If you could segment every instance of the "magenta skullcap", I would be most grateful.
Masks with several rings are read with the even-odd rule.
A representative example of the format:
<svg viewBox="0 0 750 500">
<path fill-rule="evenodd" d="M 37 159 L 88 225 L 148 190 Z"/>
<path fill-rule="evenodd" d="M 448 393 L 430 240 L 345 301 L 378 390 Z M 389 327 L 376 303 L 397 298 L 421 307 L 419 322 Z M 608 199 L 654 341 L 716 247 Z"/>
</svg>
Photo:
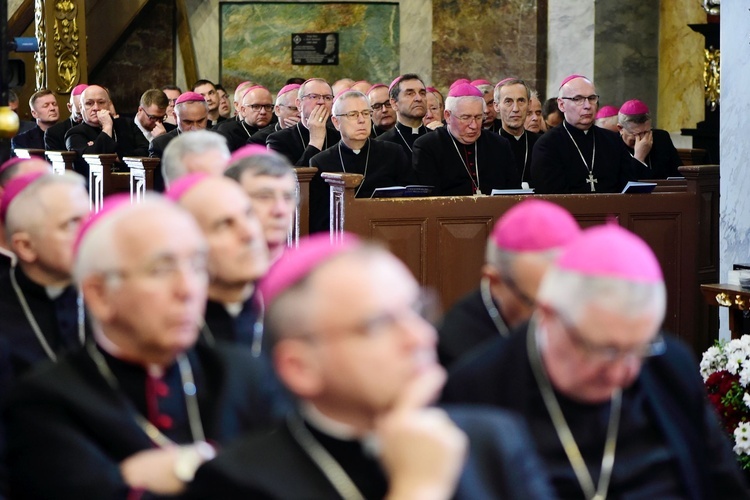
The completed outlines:
<svg viewBox="0 0 750 500">
<path fill-rule="evenodd" d="M 614 278 L 632 282 L 653 283 L 663 282 L 663 275 L 658 260 L 649 246 L 638 236 L 614 223 L 596 226 L 583 230 L 580 236 L 564 248 L 555 264 L 559 269 L 587 276 L 595 277 Z"/>
<path fill-rule="evenodd" d="M 402 79 L 403 77 L 403 75 L 399 75 L 401 76 L 396 77 L 389 86 L 388 88 L 389 90 L 389 94 L 395 86 L 397 86 Z"/>
<path fill-rule="evenodd" d="M 263 146 L 259 144 L 248 144 L 234 151 L 231 155 L 228 164 L 231 164 L 239 160 L 250 157 L 263 154 L 267 155 L 275 153 L 268 150 L 266 146 Z"/>
<path fill-rule="evenodd" d="M 620 107 L 619 112 L 625 115 L 634 115 L 647 114 L 649 113 L 649 109 L 647 105 L 641 101 L 636 99 L 634 99 L 626 102 Z"/>
<path fill-rule="evenodd" d="M 329 233 L 319 233 L 306 237 L 300 238 L 298 247 L 287 249 L 278 260 L 274 262 L 258 286 L 265 304 L 269 305 L 282 293 L 306 277 L 318 266 L 338 255 L 362 245 L 359 239 L 356 235 L 349 233 L 344 233 L 340 242 L 331 242 Z"/>
<path fill-rule="evenodd" d="M 579 78 L 588 79 L 586 76 L 578 74 L 572 74 L 565 78 L 560 85 L 560 88 L 572 80 Z"/>
<path fill-rule="evenodd" d="M 455 81 L 450 85 L 449 90 L 454 88 L 456 86 L 462 84 L 471 84 L 471 81 L 465 78 L 460 78 Z"/>
<path fill-rule="evenodd" d="M 179 178 L 173 182 L 165 193 L 165 196 L 169 199 L 175 202 L 179 202 L 182 197 L 191 189 L 196 185 L 212 176 L 204 172 L 194 172 L 196 173 L 189 174 Z"/>
<path fill-rule="evenodd" d="M 300 84 L 288 84 L 281 88 L 277 94 L 277 97 L 292 91 L 297 90 L 300 88 Z"/>
<path fill-rule="evenodd" d="M 540 200 L 529 199 L 516 204 L 503 215 L 494 226 L 490 239 L 499 249 L 516 252 L 535 252 L 551 250 L 564 246 L 579 236 L 581 231 L 577 222 L 567 210 L 551 202 Z"/>
<path fill-rule="evenodd" d="M 72 92 L 71 92 L 73 96 L 77 96 L 82 94 L 83 92 L 88 86 L 87 84 L 79 84 L 73 88 Z"/>
<path fill-rule="evenodd" d="M 431 87 L 426 87 L 426 91 L 432 93 L 439 93 L 439 91 L 437 88 L 430 86 Z"/>
<path fill-rule="evenodd" d="M 470 82 L 470 84 L 474 86 L 485 85 L 491 85 L 491 82 L 485 79 L 477 79 Z"/>
<path fill-rule="evenodd" d="M 236 86 L 234 94 L 235 94 L 235 96 L 239 94 L 242 88 L 253 84 L 253 82 L 249 81 L 244 81 L 242 82 Z"/>
<path fill-rule="evenodd" d="M 131 206 L 130 194 L 120 193 L 104 197 L 101 211 L 94 213 L 90 213 L 87 219 L 79 227 L 73 247 L 73 255 L 77 255 L 81 243 L 86 234 L 98 223 L 108 216 L 112 214 L 125 206 Z"/>
<path fill-rule="evenodd" d="M 49 174 L 48 172 L 32 172 L 11 179 L 6 185 L 2 197 L 0 200 L 0 220 L 5 223 L 9 207 L 12 202 L 22 191 L 39 178 L 44 175 Z M 7 162 L 3 164 L 5 166 Z"/>
<path fill-rule="evenodd" d="M 176 100 L 175 104 L 179 104 L 185 102 L 205 102 L 205 98 L 200 94 L 192 91 L 188 91 L 180 95 Z"/>
<path fill-rule="evenodd" d="M 387 86 L 381 83 L 376 83 L 378 84 L 373 84 L 367 91 L 366 95 L 369 95 L 374 90 L 378 88 L 388 88 Z"/>
<path fill-rule="evenodd" d="M 27 161 L 27 159 L 18 157 L 13 157 L 11 158 L 0 165 L 0 173 L 4 172 L 4 171 L 13 166 L 19 164 L 24 161 Z"/>
<path fill-rule="evenodd" d="M 267 88 L 261 85 L 254 85 L 250 87 L 243 91 L 242 96 L 242 100 L 244 100 L 245 96 L 250 92 L 259 89 L 269 90 Z"/>
<path fill-rule="evenodd" d="M 618 112 L 618 108 L 614 106 L 608 105 L 600 108 L 596 115 L 596 119 L 600 119 L 612 117 L 617 116 Z"/>
<path fill-rule="evenodd" d="M 483 93 L 478 88 L 474 86 L 469 83 L 462 83 L 451 88 L 448 95 L 450 97 L 464 97 L 468 96 L 479 97 L 483 97 Z"/>
</svg>

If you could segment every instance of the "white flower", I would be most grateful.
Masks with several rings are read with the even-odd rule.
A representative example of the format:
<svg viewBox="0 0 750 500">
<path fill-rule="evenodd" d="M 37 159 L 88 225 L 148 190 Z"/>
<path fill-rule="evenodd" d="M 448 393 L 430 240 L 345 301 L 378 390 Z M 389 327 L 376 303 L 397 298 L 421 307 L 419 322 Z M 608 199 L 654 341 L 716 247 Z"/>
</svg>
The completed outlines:
<svg viewBox="0 0 750 500">
<path fill-rule="evenodd" d="M 749 394 L 746 392 L 743 396 L 743 401 L 748 408 L 750 408 L 750 394 Z"/>
<path fill-rule="evenodd" d="M 733 448 L 734 452 L 738 455 L 750 453 L 750 422 L 741 422 L 737 427 L 734 432 L 735 444 Z"/>
</svg>

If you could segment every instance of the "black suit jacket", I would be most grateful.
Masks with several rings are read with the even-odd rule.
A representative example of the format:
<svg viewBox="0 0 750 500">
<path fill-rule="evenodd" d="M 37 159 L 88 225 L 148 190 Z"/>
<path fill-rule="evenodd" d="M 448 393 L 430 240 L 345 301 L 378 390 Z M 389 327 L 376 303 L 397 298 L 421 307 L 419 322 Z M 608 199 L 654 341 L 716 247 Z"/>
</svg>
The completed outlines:
<svg viewBox="0 0 750 500">
<path fill-rule="evenodd" d="M 292 436 L 287 426 L 282 424 L 272 434 L 248 436 L 228 449 L 217 458 L 200 468 L 188 494 L 190 499 L 279 499 L 288 500 L 340 498 L 337 492 Z M 543 470 L 530 445 L 530 438 L 522 422 L 508 413 L 494 410 L 460 407 L 447 407 L 448 415 L 468 436 L 470 442 L 468 455 L 454 498 L 471 500 L 484 499 L 509 499 L 538 500 L 554 498 Z"/>
<path fill-rule="evenodd" d="M 677 170 L 682 164 L 679 154 L 673 144 L 668 132 L 660 129 L 652 129 L 653 139 L 652 149 L 646 158 L 645 165 L 639 162 L 635 176 L 639 179 L 665 179 L 668 177 L 677 177 L 683 175 Z M 634 149 L 627 148 L 631 155 L 634 153 Z"/>
<path fill-rule="evenodd" d="M 45 149 L 44 137 L 44 133 L 37 124 L 35 127 L 22 133 L 17 135 L 11 139 L 11 150 L 20 149 Z"/>
<path fill-rule="evenodd" d="M 224 136 L 227 140 L 227 144 L 230 151 L 232 152 L 244 146 L 250 142 L 250 137 L 259 131 L 258 127 L 249 125 L 242 120 L 226 120 L 221 122 L 216 126 L 212 130 Z"/>
<path fill-rule="evenodd" d="M 708 404 L 697 364 L 687 347 L 667 335 L 666 354 L 645 360 L 638 380 L 656 424 L 663 434 L 668 448 L 674 453 L 679 469 L 678 474 L 690 499 L 748 498 L 748 494 L 734 456 L 711 408 Z M 535 334 L 520 328 L 508 339 L 496 338 L 470 354 L 452 369 L 443 394 L 443 401 L 450 403 L 463 403 L 498 406 L 527 416 L 539 393 L 526 351 L 527 334 Z"/>
<path fill-rule="evenodd" d="M 294 166 L 306 167 L 310 166 L 310 159 L 322 151 L 316 147 L 309 145 L 310 135 L 309 130 L 299 122 L 296 126 L 280 130 L 269 135 L 266 140 L 266 144 L 268 148 L 284 155 L 290 162 Z M 329 122 L 327 129 L 326 139 L 324 147 L 329 148 L 335 145 L 340 139 L 340 134 Z"/>
<path fill-rule="evenodd" d="M 433 195 L 474 195 L 472 183 L 447 127 L 442 127 L 417 139 L 414 144 L 413 164 L 419 184 L 436 186 Z M 496 133 L 483 130 L 476 143 L 479 186 L 482 193 L 490 194 L 493 189 L 509 189 L 520 188 L 520 180 L 515 167 L 515 159 L 507 140 Z"/>
<path fill-rule="evenodd" d="M 335 145 L 316 155 L 310 161 L 310 166 L 318 168 L 317 172 L 310 183 L 310 202 L 309 211 L 310 232 L 329 231 L 329 222 L 330 190 L 328 185 L 321 177 L 321 172 L 343 172 L 341 165 L 343 160 L 347 173 L 365 174 L 364 167 L 367 163 L 367 171 L 362 183 L 357 190 L 356 197 L 369 198 L 376 188 L 411 184 L 413 178 L 413 174 L 403 151 L 398 145 L 392 143 L 369 140 L 358 156 L 353 151 L 342 143 Z M 368 154 L 367 148 L 369 148 L 369 159 L 365 159 Z"/>
<path fill-rule="evenodd" d="M 65 142 L 65 135 L 72 127 L 78 125 L 70 118 L 58 123 L 47 129 L 44 135 L 45 150 L 50 151 L 63 151 L 67 150 Z"/>
<path fill-rule="evenodd" d="M 140 404 L 126 398 L 121 391 L 114 391 L 100 373 L 86 349 L 64 358 L 57 364 L 44 365 L 27 376 L 14 387 L 5 410 L 11 497 L 21 499 L 31 498 L 80 499 L 89 498 L 126 499 L 129 491 L 119 471 L 120 462 L 137 452 L 154 448 L 154 444 L 134 420 L 132 407 Z M 262 375 L 268 373 L 261 364 L 262 358 L 254 358 L 244 349 L 198 345 L 188 353 L 196 381 L 198 402 L 203 428 L 209 441 L 224 445 L 242 433 L 268 426 L 276 416 L 277 395 L 269 392 Z M 127 382 L 118 378 L 121 387 Z"/>
<path fill-rule="evenodd" d="M 113 138 L 103 132 L 101 128 L 96 127 L 83 123 L 71 128 L 65 135 L 66 148 L 78 154 L 76 161 L 76 170 L 88 179 L 89 165 L 83 160 L 82 155 L 87 154 L 93 154 L 116 153 L 120 159 L 127 156 L 134 156 L 139 157 L 148 156 L 149 142 L 130 118 L 116 118 L 113 123 Z"/>
</svg>

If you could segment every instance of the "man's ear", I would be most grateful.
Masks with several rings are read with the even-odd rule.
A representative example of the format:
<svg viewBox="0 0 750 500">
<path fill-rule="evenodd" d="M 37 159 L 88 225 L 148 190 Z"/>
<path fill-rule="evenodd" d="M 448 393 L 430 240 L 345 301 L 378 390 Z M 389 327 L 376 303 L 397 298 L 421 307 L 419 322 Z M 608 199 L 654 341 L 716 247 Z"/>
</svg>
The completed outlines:
<svg viewBox="0 0 750 500">
<path fill-rule="evenodd" d="M 272 357 L 275 370 L 280 380 L 294 394 L 303 399 L 313 398 L 324 390 L 324 383 L 315 347 L 307 339 L 295 338 L 287 338 L 279 341 L 274 347 Z"/>
<path fill-rule="evenodd" d="M 85 300 L 87 309 L 91 312 L 92 316 L 105 323 L 112 317 L 114 309 L 110 302 L 111 287 L 103 275 L 91 275 L 84 280 L 80 286 L 81 291 Z"/>
<path fill-rule="evenodd" d="M 37 258 L 37 252 L 30 234 L 26 231 L 18 231 L 11 236 L 10 243 L 10 248 L 21 261 L 30 263 L 35 261 Z"/>
</svg>

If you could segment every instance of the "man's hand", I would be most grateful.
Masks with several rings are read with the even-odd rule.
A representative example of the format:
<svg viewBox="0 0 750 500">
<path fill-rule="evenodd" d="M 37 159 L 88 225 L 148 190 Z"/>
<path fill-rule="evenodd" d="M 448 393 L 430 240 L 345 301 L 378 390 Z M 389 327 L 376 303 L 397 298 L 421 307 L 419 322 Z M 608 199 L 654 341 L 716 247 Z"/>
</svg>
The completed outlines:
<svg viewBox="0 0 750 500">
<path fill-rule="evenodd" d="M 104 109 L 97 111 L 97 117 L 103 131 L 111 137 L 112 137 L 113 123 L 113 119 L 111 114 L 109 110 Z"/>
<path fill-rule="evenodd" d="M 156 124 L 152 130 L 151 132 L 153 137 L 155 138 L 167 132 L 162 122 L 156 122 Z"/>
<path fill-rule="evenodd" d="M 653 146 L 653 135 L 652 131 L 648 131 L 648 132 L 639 136 L 636 136 L 636 140 L 634 148 L 634 157 L 640 161 L 644 163 Z"/>
<path fill-rule="evenodd" d="M 324 148 L 326 136 L 326 127 L 330 114 L 325 105 L 319 104 L 312 111 L 308 119 L 307 127 L 310 133 L 310 139 L 309 144 L 316 147 L 321 150 Z"/>
<path fill-rule="evenodd" d="M 425 125 L 425 127 L 431 130 L 435 130 L 437 128 L 444 126 L 444 124 L 440 121 L 436 121 L 438 120 L 434 121 L 433 121 Z"/>
<path fill-rule="evenodd" d="M 185 484 L 176 477 L 174 470 L 174 466 L 178 456 L 178 446 L 145 450 L 132 455 L 120 463 L 120 471 L 125 481 L 130 487 L 142 489 L 158 494 L 169 495 L 181 493 L 185 488 Z"/>
<path fill-rule="evenodd" d="M 284 122 L 285 128 L 289 128 L 295 126 L 300 121 L 300 117 L 298 116 L 289 116 L 291 117 L 284 118 Z"/>
<path fill-rule="evenodd" d="M 389 478 L 389 500 L 407 499 L 432 500 L 451 498 L 462 470 L 468 444 L 465 434 L 453 423 L 445 412 L 439 409 L 424 407 L 436 398 L 445 381 L 445 371 L 437 365 L 417 377 L 404 391 L 392 410 L 377 422 L 377 432 L 381 448 L 380 460 Z"/>
</svg>

